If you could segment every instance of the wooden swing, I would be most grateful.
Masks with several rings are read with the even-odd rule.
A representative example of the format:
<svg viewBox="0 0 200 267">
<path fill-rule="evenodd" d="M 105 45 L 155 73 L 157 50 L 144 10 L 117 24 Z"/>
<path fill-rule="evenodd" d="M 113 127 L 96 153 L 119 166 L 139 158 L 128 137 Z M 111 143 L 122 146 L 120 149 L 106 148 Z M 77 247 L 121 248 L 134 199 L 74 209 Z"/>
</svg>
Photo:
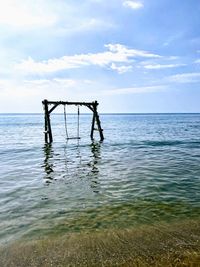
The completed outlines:
<svg viewBox="0 0 200 267">
<path fill-rule="evenodd" d="M 49 101 L 45 99 L 42 102 L 44 110 L 44 133 L 45 143 L 49 143 L 49 144 L 53 142 L 53 136 L 51 128 L 51 124 L 50 115 L 59 105 L 64 105 L 64 111 L 65 129 L 67 141 L 69 139 L 80 139 L 79 130 L 79 119 L 80 115 L 79 106 L 84 106 L 90 109 L 93 113 L 91 131 L 90 136 L 93 141 L 93 138 L 94 130 L 98 130 L 100 136 L 100 140 L 102 141 L 104 140 L 103 129 L 101 128 L 101 124 L 97 110 L 98 103 L 97 101 L 91 102 L 78 102 L 58 101 Z M 69 137 L 68 133 L 67 124 L 66 105 L 73 105 L 78 106 L 77 132 L 77 136 L 75 137 Z M 97 126 L 97 129 L 95 128 L 95 122 Z M 53 105 L 52 107 L 50 106 Z"/>
</svg>

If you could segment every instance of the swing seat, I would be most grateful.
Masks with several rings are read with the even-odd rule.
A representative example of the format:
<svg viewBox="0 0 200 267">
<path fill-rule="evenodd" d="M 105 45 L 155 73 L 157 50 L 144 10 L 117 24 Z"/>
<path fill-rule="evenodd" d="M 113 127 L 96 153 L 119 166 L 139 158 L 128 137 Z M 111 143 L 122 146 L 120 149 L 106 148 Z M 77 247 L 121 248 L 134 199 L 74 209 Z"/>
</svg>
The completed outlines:
<svg viewBox="0 0 200 267">
<path fill-rule="evenodd" d="M 68 140 L 75 139 L 81 139 L 81 137 L 67 137 L 66 139 Z"/>
</svg>

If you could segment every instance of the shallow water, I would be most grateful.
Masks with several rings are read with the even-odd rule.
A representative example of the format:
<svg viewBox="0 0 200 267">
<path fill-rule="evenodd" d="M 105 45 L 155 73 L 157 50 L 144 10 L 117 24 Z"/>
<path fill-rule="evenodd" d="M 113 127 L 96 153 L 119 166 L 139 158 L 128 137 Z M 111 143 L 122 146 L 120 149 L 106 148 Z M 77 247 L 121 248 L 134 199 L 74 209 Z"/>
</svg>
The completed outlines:
<svg viewBox="0 0 200 267">
<path fill-rule="evenodd" d="M 98 132 L 93 143 L 90 138 L 91 115 L 81 115 L 80 122 L 80 130 L 81 140 L 66 140 L 63 115 L 52 115 L 52 125 L 54 142 L 51 146 L 44 144 L 43 127 L 43 115 L 39 114 L 35 115 L 27 114 L 20 115 L 10 114 L 0 114 L 0 155 L 1 159 L 0 178 L 0 242 L 3 243 L 19 239 L 23 237 L 33 238 L 66 232 L 77 232 L 115 228 L 119 229 L 133 226 L 148 225 L 160 222 L 180 221 L 184 219 L 200 219 L 200 114 L 169 114 L 135 115 L 131 114 L 121 115 L 100 115 L 104 131 L 105 139 L 103 143 L 99 142 Z M 77 119 L 76 115 L 68 115 L 68 131 L 70 136 L 76 136 Z"/>
<path fill-rule="evenodd" d="M 112 229 L 87 233 L 82 232 L 76 233 L 69 233 L 53 237 L 47 237 L 42 239 L 30 241 L 24 240 L 17 241 L 8 246 L 0 246 L 0 259 L 1 267 L 20 267 L 24 266 L 35 267 L 42 267 L 57 266 L 61 267 L 72 266 L 83 266 L 98 267 L 102 266 L 109 267 L 113 266 L 124 267 L 171 267 L 200 266 L 200 242 L 199 238 L 200 230 L 199 224 L 193 220 L 185 220 L 178 223 L 161 223 L 148 226 L 140 226 L 131 228 L 119 229 Z"/>
</svg>

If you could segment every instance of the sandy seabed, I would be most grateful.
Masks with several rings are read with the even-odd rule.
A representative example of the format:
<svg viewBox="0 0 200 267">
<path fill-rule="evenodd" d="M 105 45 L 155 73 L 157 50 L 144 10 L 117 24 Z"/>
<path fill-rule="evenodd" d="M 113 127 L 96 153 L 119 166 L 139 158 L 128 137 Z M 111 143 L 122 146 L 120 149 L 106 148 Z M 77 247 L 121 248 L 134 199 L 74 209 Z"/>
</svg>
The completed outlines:
<svg viewBox="0 0 200 267">
<path fill-rule="evenodd" d="M 136 228 L 120 229 L 108 229 L 103 231 L 99 231 L 64 234 L 61 236 L 51 236 L 35 240 L 24 240 L 16 241 L 9 245 L 0 247 L 0 267 L 46 267 L 53 266 L 57 267 L 72 266 L 86 266 L 90 267 L 97 266 L 158 266 L 166 267 L 175 266 L 189 266 L 196 267 L 200 266 L 200 219 L 195 220 L 187 220 L 180 222 L 168 223 L 161 223 L 148 226 L 141 226 Z"/>
</svg>

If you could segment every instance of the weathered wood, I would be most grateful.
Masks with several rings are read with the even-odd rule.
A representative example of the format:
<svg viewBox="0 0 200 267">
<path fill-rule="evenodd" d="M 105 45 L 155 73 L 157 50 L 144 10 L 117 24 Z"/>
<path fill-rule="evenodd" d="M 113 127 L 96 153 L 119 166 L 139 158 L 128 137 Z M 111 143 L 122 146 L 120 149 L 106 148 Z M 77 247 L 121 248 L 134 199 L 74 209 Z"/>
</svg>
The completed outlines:
<svg viewBox="0 0 200 267">
<path fill-rule="evenodd" d="M 92 124 L 91 128 L 91 132 L 90 136 L 92 140 L 93 138 L 93 134 L 95 129 L 94 127 L 96 122 L 100 136 L 100 140 L 103 141 L 104 139 L 103 133 L 103 129 L 101 128 L 101 124 L 97 110 L 98 103 L 97 101 L 93 102 L 79 102 L 59 101 L 49 101 L 45 99 L 45 100 L 42 101 L 44 107 L 45 117 L 45 132 L 44 130 L 45 138 L 45 143 L 51 143 L 53 142 L 53 138 L 52 134 L 50 118 L 50 113 L 54 111 L 57 106 L 62 105 L 68 105 L 85 106 L 89 108 L 93 113 Z M 77 139 L 80 139 L 79 134 L 79 127 L 78 129 L 78 135 Z M 53 107 L 49 109 L 48 105 L 54 105 Z M 78 128 L 79 126 L 79 120 L 78 122 Z M 70 139 L 74 139 L 72 138 L 67 138 Z M 78 112 L 79 114 L 79 109 Z"/>
<path fill-rule="evenodd" d="M 99 132 L 100 136 L 100 140 L 103 141 L 104 140 L 103 129 L 101 128 L 101 124 L 97 110 L 98 103 L 96 100 L 93 107 L 94 107 L 94 114 L 97 125 Z"/>
<path fill-rule="evenodd" d="M 45 116 L 45 132 L 44 130 L 45 138 L 45 143 L 48 143 L 48 133 L 47 126 L 46 113 Z"/>
<path fill-rule="evenodd" d="M 89 105 L 93 105 L 95 103 L 93 102 L 76 102 L 62 101 L 48 101 L 48 105 L 49 103 L 50 105 L 52 104 L 56 104 L 60 105 L 58 104 L 69 105 L 81 105 L 79 106 L 85 105 L 85 106 Z"/>
<path fill-rule="evenodd" d="M 49 143 L 52 143 L 53 141 L 53 139 L 51 127 L 50 118 L 49 113 L 47 117 L 48 127 L 49 139 Z"/>
<path fill-rule="evenodd" d="M 59 105 L 58 103 L 56 104 L 48 111 L 50 115 L 50 113 Z"/>
<path fill-rule="evenodd" d="M 44 113 L 45 127 L 45 132 L 44 130 L 45 138 L 45 143 L 48 143 L 48 132 L 47 119 L 47 115 L 46 115 L 48 111 L 48 106 L 47 101 L 44 100 L 42 103 L 43 103 Z"/>
<path fill-rule="evenodd" d="M 96 119 L 97 125 L 99 132 L 100 136 L 100 140 L 103 141 L 104 140 L 103 129 L 101 128 L 101 124 L 98 113 L 96 113 Z"/>
<path fill-rule="evenodd" d="M 93 141 L 94 126 L 95 124 L 95 116 L 93 112 L 92 124 L 91 128 L 91 132 L 90 136 Z"/>
<path fill-rule="evenodd" d="M 50 115 L 48 109 L 48 102 L 49 101 L 45 100 L 42 102 L 44 106 L 45 116 L 45 142 L 48 143 L 52 143 L 53 141 L 52 132 L 51 128 Z"/>
</svg>

